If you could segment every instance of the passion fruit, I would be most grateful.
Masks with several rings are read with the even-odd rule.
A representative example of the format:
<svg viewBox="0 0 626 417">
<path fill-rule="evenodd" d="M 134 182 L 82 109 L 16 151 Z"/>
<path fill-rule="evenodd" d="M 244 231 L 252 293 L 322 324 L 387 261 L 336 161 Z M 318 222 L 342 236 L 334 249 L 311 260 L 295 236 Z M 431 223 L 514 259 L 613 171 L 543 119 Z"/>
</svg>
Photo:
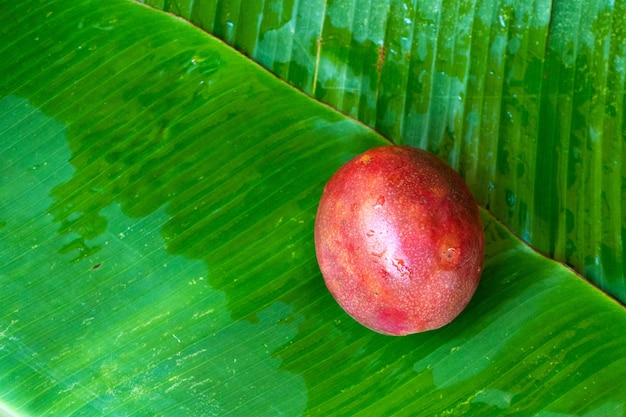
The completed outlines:
<svg viewBox="0 0 626 417">
<path fill-rule="evenodd" d="M 392 145 L 374 148 L 350 160 L 335 173 L 325 186 L 318 208 L 315 224 L 315 244 L 317 259 L 328 290 L 343 309 L 359 323 L 379 333 L 391 335 L 404 335 L 436 329 L 449 323 L 461 313 L 474 294 L 481 276 L 484 256 L 484 233 L 478 207 L 467 185 L 458 173 L 433 154 L 413 147 Z"/>
</svg>

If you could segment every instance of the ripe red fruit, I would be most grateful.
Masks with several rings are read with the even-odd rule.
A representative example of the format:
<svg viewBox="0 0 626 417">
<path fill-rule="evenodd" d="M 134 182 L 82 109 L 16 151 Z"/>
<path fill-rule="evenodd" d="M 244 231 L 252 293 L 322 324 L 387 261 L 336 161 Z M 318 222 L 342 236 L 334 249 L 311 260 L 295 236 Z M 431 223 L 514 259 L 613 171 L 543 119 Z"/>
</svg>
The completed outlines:
<svg viewBox="0 0 626 417">
<path fill-rule="evenodd" d="M 438 328 L 452 321 L 466 306 L 475 292 L 481 275 L 484 255 L 484 234 L 478 208 L 467 185 L 455 171 L 434 155 L 409 146 L 385 146 L 372 149 L 352 159 L 339 169 L 326 185 L 318 208 L 315 226 L 315 245 L 318 262 L 328 288 L 341 307 L 358 322 L 377 332 L 392 335 L 404 335 Z"/>
</svg>

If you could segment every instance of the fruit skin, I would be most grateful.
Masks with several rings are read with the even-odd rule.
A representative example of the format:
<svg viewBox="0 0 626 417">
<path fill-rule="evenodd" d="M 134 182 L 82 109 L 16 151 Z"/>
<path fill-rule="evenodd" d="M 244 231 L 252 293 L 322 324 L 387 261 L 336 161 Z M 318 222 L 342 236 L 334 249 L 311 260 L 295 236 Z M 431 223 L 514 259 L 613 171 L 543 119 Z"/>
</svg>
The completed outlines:
<svg viewBox="0 0 626 417">
<path fill-rule="evenodd" d="M 326 185 L 319 204 L 315 224 L 315 245 L 318 262 L 327 287 L 341 307 L 359 323 L 379 333 L 391 335 L 404 335 L 436 329 L 452 321 L 468 304 L 480 280 L 484 256 L 484 234 L 478 207 L 463 179 L 450 167 L 433 154 L 413 147 L 391 145 L 371 149 L 349 161 L 336 172 Z"/>
</svg>

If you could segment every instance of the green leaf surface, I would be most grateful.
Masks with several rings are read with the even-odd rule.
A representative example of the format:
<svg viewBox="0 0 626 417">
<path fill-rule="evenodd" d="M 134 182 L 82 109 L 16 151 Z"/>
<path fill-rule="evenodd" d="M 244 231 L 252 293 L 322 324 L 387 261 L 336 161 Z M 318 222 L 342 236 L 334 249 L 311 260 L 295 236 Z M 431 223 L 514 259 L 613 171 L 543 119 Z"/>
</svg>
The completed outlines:
<svg viewBox="0 0 626 417">
<path fill-rule="evenodd" d="M 0 1 L 0 184 L 0 394 L 0 413 L 24 416 L 163 415 L 471 415 L 617 416 L 626 414 L 622 382 L 626 377 L 626 313 L 624 308 L 565 267 L 532 251 L 484 210 L 487 253 L 483 279 L 471 304 L 454 322 L 438 331 L 398 338 L 376 334 L 357 324 L 339 308 L 325 287 L 316 263 L 312 235 L 316 206 L 325 182 L 344 161 L 365 150 L 388 142 L 372 130 L 298 92 L 215 39 L 179 19 L 126 0 L 95 3 L 86 0 L 4 2 Z"/>
<path fill-rule="evenodd" d="M 568 263 L 603 290 L 626 303 L 626 187 L 626 161 L 624 103 L 626 80 L 626 0 L 423 0 L 419 1 L 323 0 L 305 1 L 283 0 L 250 3 L 233 0 L 183 0 L 145 2 L 172 11 L 224 39 L 281 77 L 304 91 L 375 128 L 389 139 L 425 148 L 445 159 L 464 176 L 479 202 L 533 246 L 553 258 Z"/>
</svg>

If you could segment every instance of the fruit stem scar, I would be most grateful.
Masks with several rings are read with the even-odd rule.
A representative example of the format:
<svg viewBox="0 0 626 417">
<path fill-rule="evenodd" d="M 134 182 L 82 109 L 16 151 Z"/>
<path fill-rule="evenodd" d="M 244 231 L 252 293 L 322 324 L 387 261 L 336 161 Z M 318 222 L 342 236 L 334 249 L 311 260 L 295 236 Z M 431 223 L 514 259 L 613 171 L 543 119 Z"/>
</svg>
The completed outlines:
<svg viewBox="0 0 626 417">
<path fill-rule="evenodd" d="M 369 164 L 372 160 L 373 159 L 370 155 L 366 154 L 364 154 L 360 159 L 361 163 L 365 164 Z"/>
</svg>

